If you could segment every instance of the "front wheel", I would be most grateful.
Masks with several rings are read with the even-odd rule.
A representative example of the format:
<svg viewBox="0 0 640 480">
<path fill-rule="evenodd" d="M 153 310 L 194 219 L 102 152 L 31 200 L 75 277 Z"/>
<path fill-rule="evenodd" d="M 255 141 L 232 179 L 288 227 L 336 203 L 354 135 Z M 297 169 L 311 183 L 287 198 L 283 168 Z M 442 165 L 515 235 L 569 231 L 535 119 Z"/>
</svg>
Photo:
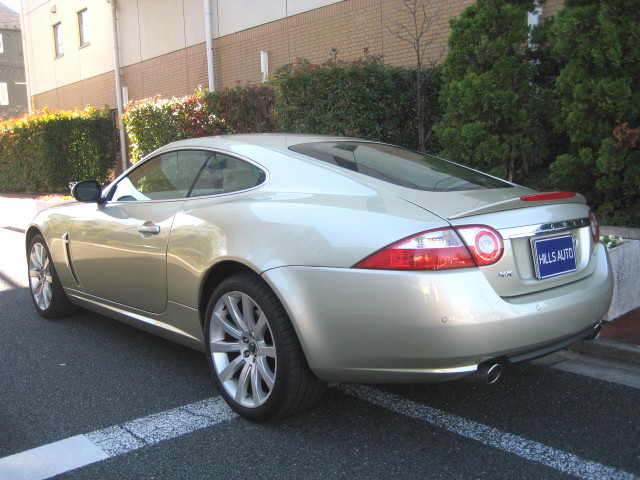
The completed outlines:
<svg viewBox="0 0 640 480">
<path fill-rule="evenodd" d="M 318 400 L 324 391 L 325 384 L 310 371 L 293 327 L 283 307 L 269 286 L 254 274 L 239 274 L 230 277 L 221 283 L 211 296 L 205 318 L 205 332 L 207 356 L 213 375 L 214 382 L 223 397 L 233 410 L 247 419 L 261 421 L 287 416 L 307 408 Z"/>
<path fill-rule="evenodd" d="M 55 318 L 70 315 L 76 311 L 76 307 L 71 303 L 65 293 L 56 271 L 48 248 L 42 235 L 35 235 L 31 241 L 29 248 L 27 262 L 28 260 L 29 285 L 32 299 L 37 311 L 42 317 L 49 318 Z"/>
</svg>

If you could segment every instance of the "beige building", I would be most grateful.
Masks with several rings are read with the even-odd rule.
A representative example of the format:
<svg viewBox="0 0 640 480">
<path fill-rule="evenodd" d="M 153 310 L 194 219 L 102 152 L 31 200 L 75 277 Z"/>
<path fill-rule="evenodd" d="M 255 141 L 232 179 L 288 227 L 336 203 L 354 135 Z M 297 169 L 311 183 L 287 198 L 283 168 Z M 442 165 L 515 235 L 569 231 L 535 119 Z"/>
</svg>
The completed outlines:
<svg viewBox="0 0 640 480">
<path fill-rule="evenodd" d="M 210 20 L 212 43 L 211 53 L 216 90 L 245 82 L 260 82 L 264 70 L 272 71 L 299 58 L 320 62 L 332 57 L 331 48 L 337 49 L 339 58 L 345 60 L 360 58 L 366 48 L 370 54 L 382 56 L 387 63 L 398 65 L 413 65 L 416 57 L 410 45 L 395 36 L 400 24 L 408 25 L 411 20 L 400 0 L 66 0 L 23 0 L 22 18 L 25 34 L 25 48 L 32 109 L 47 107 L 66 109 L 88 106 L 116 108 L 115 58 L 114 41 L 119 43 L 120 76 L 124 102 L 159 95 L 164 97 L 181 96 L 193 93 L 197 86 L 209 86 L 205 18 Z M 435 35 L 427 53 L 435 59 L 445 51 L 449 18 L 456 16 L 474 0 L 431 0 L 428 15 L 434 17 L 430 32 Z M 559 4 L 559 0 L 550 0 L 545 6 L 545 14 L 553 14 Z M 116 35 L 111 15 L 115 10 L 117 21 Z M 205 16 L 206 9 L 211 9 L 211 15 Z"/>
<path fill-rule="evenodd" d="M 9 118 L 21 115 L 27 111 L 27 100 L 24 63 L 23 59 L 21 27 L 19 15 L 12 10 L 0 4 L 0 117 Z"/>
</svg>

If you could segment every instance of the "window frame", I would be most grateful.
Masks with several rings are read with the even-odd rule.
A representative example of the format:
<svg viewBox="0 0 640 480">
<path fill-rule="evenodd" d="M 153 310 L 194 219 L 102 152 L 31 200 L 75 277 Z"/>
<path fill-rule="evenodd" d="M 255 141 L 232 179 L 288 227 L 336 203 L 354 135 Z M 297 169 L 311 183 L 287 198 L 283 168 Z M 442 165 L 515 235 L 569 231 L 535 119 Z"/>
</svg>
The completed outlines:
<svg viewBox="0 0 640 480">
<path fill-rule="evenodd" d="M 88 8 L 83 8 L 77 12 L 78 29 L 79 39 L 79 49 L 90 45 L 91 41 L 90 29 L 88 13 Z"/>
<path fill-rule="evenodd" d="M 190 147 L 182 147 L 163 151 L 153 152 L 135 165 L 136 166 L 126 172 L 109 185 L 108 189 L 104 192 L 103 197 L 107 202 L 128 203 L 177 201 L 193 200 L 215 196 L 222 196 L 245 192 L 263 186 L 269 179 L 269 171 L 263 166 L 250 159 L 228 152 L 206 148 Z M 144 199 L 132 201 L 119 201 L 113 199 L 119 184 L 126 179 L 135 171 L 147 163 L 158 159 L 164 155 L 179 153 L 182 151 L 195 151 L 205 153 L 203 164 L 196 175 L 185 196 L 163 199 Z M 199 179 L 209 159 L 217 154 L 224 155 L 258 169 L 263 175 L 261 181 L 255 185 L 244 189 L 193 196 L 191 194 Z"/>
<path fill-rule="evenodd" d="M 55 58 L 59 58 L 64 56 L 64 43 L 62 22 L 60 21 L 52 25 L 53 31 L 54 48 Z"/>
</svg>

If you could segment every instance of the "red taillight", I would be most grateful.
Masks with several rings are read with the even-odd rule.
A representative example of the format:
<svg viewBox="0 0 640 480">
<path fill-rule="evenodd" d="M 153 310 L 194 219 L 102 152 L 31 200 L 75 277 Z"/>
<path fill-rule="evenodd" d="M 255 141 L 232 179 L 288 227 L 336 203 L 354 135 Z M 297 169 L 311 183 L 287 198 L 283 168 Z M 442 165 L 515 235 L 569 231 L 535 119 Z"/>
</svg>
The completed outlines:
<svg viewBox="0 0 640 480">
<path fill-rule="evenodd" d="M 571 198 L 577 194 L 570 192 L 547 192 L 543 193 L 540 193 L 529 195 L 519 197 L 523 201 L 540 201 L 559 200 Z"/>
<path fill-rule="evenodd" d="M 503 254 L 504 248 L 502 237 L 497 231 L 490 227 L 481 225 L 468 226 L 458 227 L 457 230 L 461 235 L 469 248 L 478 266 L 488 265 L 497 262 Z"/>
<path fill-rule="evenodd" d="M 431 270 L 457 268 L 476 266 L 468 250 L 458 235 L 450 228 L 445 228 L 425 232 L 404 239 L 380 250 L 357 264 L 353 268 L 404 270 Z"/>
<path fill-rule="evenodd" d="M 595 243 L 599 242 L 600 239 L 599 226 L 597 222 L 596 218 L 593 212 L 590 209 L 589 213 L 589 217 L 590 229 L 593 241 Z"/>
<path fill-rule="evenodd" d="M 428 231 L 404 239 L 380 250 L 356 264 L 353 268 L 400 270 L 434 270 L 470 267 L 478 265 L 487 265 L 495 262 L 502 256 L 503 248 L 502 237 L 493 229 L 486 226 L 466 226 L 455 228 L 446 228 Z"/>
</svg>

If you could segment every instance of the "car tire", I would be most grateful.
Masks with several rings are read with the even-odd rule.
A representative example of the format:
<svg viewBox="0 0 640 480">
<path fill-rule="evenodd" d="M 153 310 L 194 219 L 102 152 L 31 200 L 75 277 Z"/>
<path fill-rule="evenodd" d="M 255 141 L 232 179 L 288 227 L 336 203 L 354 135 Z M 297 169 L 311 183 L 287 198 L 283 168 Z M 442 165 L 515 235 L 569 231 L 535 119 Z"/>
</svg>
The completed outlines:
<svg viewBox="0 0 640 480">
<path fill-rule="evenodd" d="M 38 313 L 43 317 L 51 319 L 68 316 L 76 312 L 77 307 L 70 302 L 63 288 L 58 276 L 47 245 L 42 235 L 38 234 L 34 236 L 30 243 L 27 257 L 29 280 L 29 286 L 32 300 Z"/>
<path fill-rule="evenodd" d="M 292 415 L 309 407 L 320 399 L 327 385 L 311 372 L 289 317 L 276 295 L 264 281 L 254 274 L 244 273 L 231 276 L 222 282 L 214 291 L 208 304 L 204 323 L 207 358 L 216 386 L 227 403 L 236 413 L 251 421 L 266 421 Z"/>
</svg>

